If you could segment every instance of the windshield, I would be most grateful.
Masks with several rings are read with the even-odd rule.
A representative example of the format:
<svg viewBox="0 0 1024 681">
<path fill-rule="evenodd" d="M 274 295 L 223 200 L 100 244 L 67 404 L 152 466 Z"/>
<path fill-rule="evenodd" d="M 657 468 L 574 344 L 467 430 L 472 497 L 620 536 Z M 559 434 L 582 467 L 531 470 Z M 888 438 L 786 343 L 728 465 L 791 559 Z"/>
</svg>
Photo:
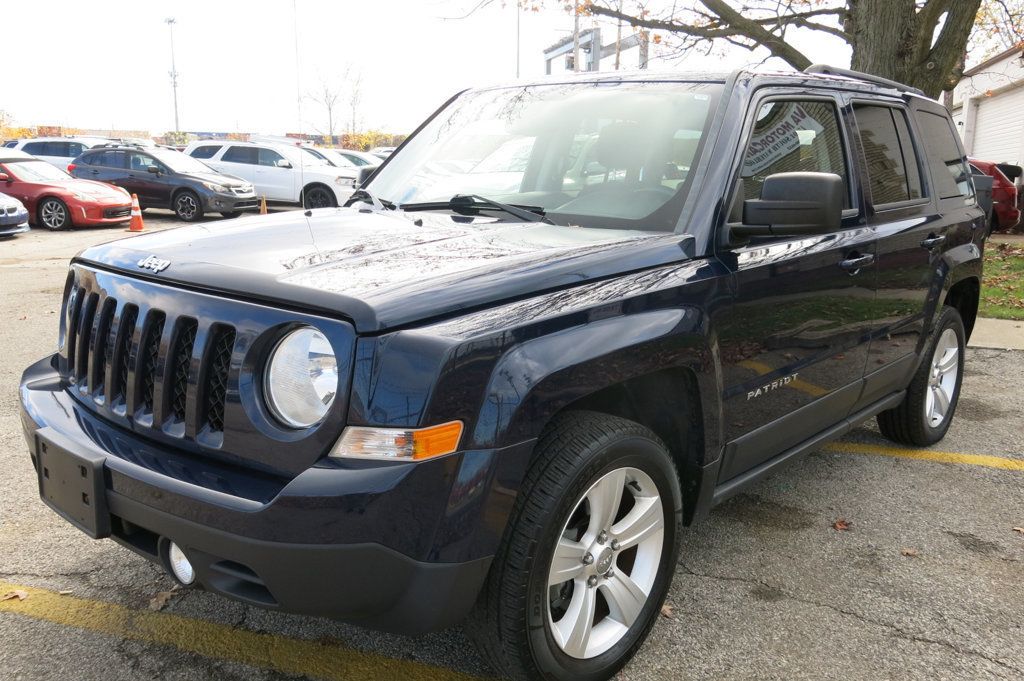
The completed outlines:
<svg viewBox="0 0 1024 681">
<path fill-rule="evenodd" d="M 71 179 L 70 175 L 47 162 L 36 160 L 7 162 L 7 167 L 18 179 L 28 182 L 38 182 L 59 181 Z"/>
<path fill-rule="evenodd" d="M 218 173 L 202 162 L 192 157 L 180 152 L 162 149 L 149 149 L 148 153 L 175 172 L 186 174 L 201 174 Z"/>
<path fill-rule="evenodd" d="M 721 85 L 716 83 L 622 82 L 544 85 L 477 91 L 459 97 L 412 138 L 371 183 L 370 190 L 381 199 L 402 205 L 447 201 L 457 195 L 477 194 L 502 202 L 541 210 L 557 224 L 672 232 L 687 196 L 691 168 L 695 165 Z"/>
</svg>

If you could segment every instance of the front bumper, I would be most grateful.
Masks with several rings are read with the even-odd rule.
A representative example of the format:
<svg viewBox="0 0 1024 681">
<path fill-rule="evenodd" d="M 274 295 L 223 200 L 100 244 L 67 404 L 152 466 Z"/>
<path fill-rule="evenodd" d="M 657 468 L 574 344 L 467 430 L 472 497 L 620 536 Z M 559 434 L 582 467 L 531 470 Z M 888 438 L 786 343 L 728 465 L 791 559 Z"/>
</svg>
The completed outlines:
<svg viewBox="0 0 1024 681">
<path fill-rule="evenodd" d="M 94 226 L 127 224 L 131 217 L 131 201 L 125 203 L 85 203 L 69 204 L 68 207 L 73 226 Z"/>
<path fill-rule="evenodd" d="M 165 568 L 168 542 L 178 543 L 194 566 L 198 584 L 210 591 L 261 607 L 344 620 L 364 626 L 404 633 L 423 633 L 454 625 L 469 612 L 483 583 L 514 498 L 501 483 L 501 467 L 528 458 L 532 442 L 500 450 L 460 452 L 463 462 L 455 467 L 452 456 L 418 464 L 343 467 L 315 466 L 287 482 L 162 448 L 99 419 L 68 394 L 49 357 L 26 369 L 21 386 L 22 422 L 37 473 L 42 478 L 40 452 L 62 452 L 98 463 L 103 519 L 97 537 L 107 536 Z M 431 537 L 424 555 L 413 555 L 384 544 L 408 546 L 426 536 Z M 434 504 L 425 497 L 435 489 L 438 475 L 446 481 L 447 497 Z M 440 518 L 423 511 L 440 506 Z M 55 508 L 67 520 L 75 519 Z"/>
<path fill-rule="evenodd" d="M 258 210 L 259 204 L 256 194 L 246 195 L 223 194 L 217 193 L 208 193 L 203 195 L 202 199 L 205 212 L 218 212 L 227 213 Z"/>
<path fill-rule="evenodd" d="M 0 236 L 9 236 L 29 231 L 29 216 L 27 211 L 23 210 L 13 214 L 0 213 Z"/>
</svg>

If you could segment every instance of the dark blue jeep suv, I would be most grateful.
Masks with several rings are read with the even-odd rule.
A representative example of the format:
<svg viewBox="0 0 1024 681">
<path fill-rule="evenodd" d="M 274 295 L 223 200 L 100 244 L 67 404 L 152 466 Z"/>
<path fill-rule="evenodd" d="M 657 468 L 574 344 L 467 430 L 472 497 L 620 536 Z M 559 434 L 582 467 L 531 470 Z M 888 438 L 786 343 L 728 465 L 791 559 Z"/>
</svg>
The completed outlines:
<svg viewBox="0 0 1024 681">
<path fill-rule="evenodd" d="M 943 437 L 957 407 L 967 340 L 976 316 L 986 222 L 949 116 L 939 104 L 895 83 L 819 66 L 804 73 L 707 75 L 605 74 L 462 92 L 444 105 L 369 177 L 347 206 L 241 219 L 219 232 L 192 226 L 89 248 L 72 261 L 64 295 L 58 352 L 26 369 L 21 387 L 24 426 L 43 501 L 93 538 L 109 537 L 167 568 L 178 580 L 251 604 L 415 634 L 473 619 L 469 632 L 498 671 L 514 678 L 607 679 L 628 661 L 653 625 L 673 575 L 682 527 L 746 486 L 874 415 L 886 437 L 923 446 Z"/>
</svg>

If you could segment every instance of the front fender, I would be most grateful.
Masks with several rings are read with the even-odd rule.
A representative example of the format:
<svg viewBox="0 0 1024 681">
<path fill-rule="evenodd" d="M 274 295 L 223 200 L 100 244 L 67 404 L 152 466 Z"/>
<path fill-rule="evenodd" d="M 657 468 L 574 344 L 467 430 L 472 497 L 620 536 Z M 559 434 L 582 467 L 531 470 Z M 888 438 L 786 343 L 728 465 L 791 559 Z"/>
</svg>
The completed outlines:
<svg viewBox="0 0 1024 681">
<path fill-rule="evenodd" d="M 545 424 L 559 411 L 571 403 L 609 386 L 667 368 L 687 368 L 710 388 L 715 382 L 710 345 L 701 330 L 707 328 L 705 314 L 695 306 L 652 310 L 589 322 L 519 344 L 504 355 L 496 365 L 487 385 L 472 437 L 476 446 L 497 446 L 538 437 Z"/>
</svg>

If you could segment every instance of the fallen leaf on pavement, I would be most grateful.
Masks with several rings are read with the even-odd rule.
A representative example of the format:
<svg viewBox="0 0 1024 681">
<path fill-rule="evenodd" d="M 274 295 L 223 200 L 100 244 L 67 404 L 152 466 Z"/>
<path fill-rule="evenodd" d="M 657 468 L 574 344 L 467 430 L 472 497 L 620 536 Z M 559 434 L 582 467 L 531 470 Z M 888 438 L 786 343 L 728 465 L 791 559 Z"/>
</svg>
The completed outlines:
<svg viewBox="0 0 1024 681">
<path fill-rule="evenodd" d="M 68 595 L 73 594 L 73 590 L 62 590 L 57 593 L 60 595 Z"/>
<path fill-rule="evenodd" d="M 849 531 L 853 523 L 843 518 L 839 518 L 832 524 L 832 528 L 837 531 Z"/>
<path fill-rule="evenodd" d="M 674 619 L 674 609 L 672 605 L 668 604 L 664 604 L 661 608 L 661 615 L 668 619 Z"/>
<path fill-rule="evenodd" d="M 1024 527 L 1015 527 L 1013 528 L 1012 528 L 1014 532 L 1018 532 L 1019 533 L 1024 534 Z"/>
<path fill-rule="evenodd" d="M 0 596 L 0 601 L 12 600 L 16 598 L 20 601 L 22 601 L 29 597 L 29 595 L 26 591 L 22 590 L 14 589 L 16 590 L 9 591 Z"/>
<path fill-rule="evenodd" d="M 914 548 L 905 548 L 901 550 L 901 555 L 908 557 L 919 557 L 919 551 Z"/>
<path fill-rule="evenodd" d="M 159 611 L 163 609 L 174 595 L 174 590 L 169 591 L 162 591 L 157 593 L 149 602 L 149 608 L 155 611 Z"/>
</svg>

